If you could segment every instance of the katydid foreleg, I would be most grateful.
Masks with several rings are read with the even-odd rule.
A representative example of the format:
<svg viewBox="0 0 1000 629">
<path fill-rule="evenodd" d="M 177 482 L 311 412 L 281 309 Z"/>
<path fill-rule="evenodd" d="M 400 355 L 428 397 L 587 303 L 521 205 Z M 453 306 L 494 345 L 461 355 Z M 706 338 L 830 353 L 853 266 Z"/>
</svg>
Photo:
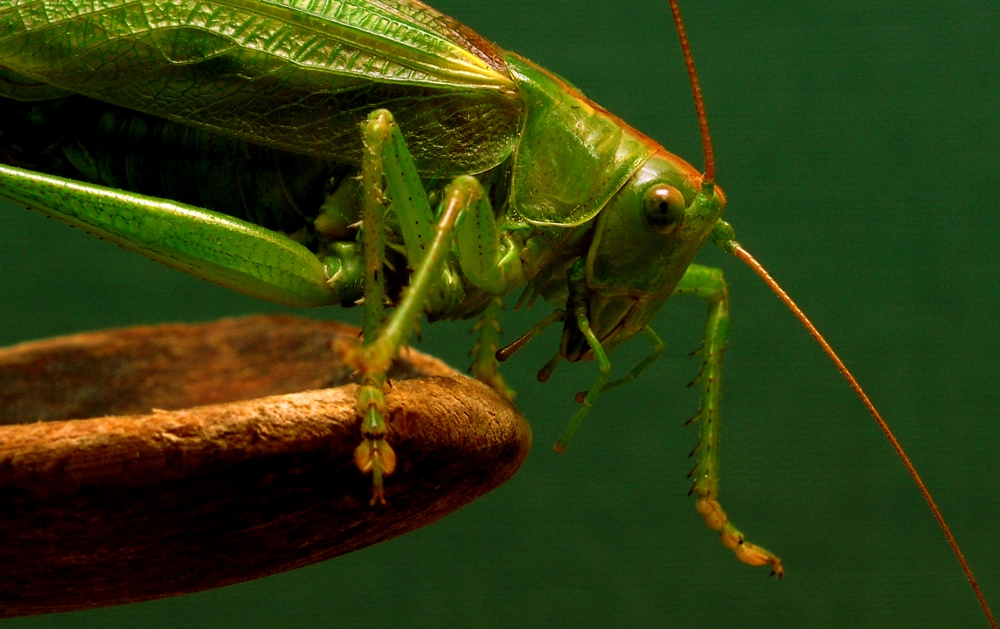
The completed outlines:
<svg viewBox="0 0 1000 629">
<path fill-rule="evenodd" d="M 699 460 L 690 475 L 695 479 L 691 492 L 697 496 L 696 508 L 708 527 L 719 532 L 722 543 L 733 551 L 741 561 L 755 566 L 770 565 L 775 576 L 783 577 L 783 567 L 780 559 L 770 551 L 746 541 L 744 535 L 729 520 L 718 499 L 721 378 L 721 365 L 729 330 L 729 300 L 727 287 L 721 270 L 694 264 L 690 264 L 673 294 L 698 296 L 708 302 L 709 307 L 700 354 L 702 361 L 702 367 L 698 376 L 692 384 L 699 383 L 701 387 L 700 409 L 693 421 L 701 422 L 701 432 L 699 442 L 693 454 L 697 454 Z"/>
</svg>

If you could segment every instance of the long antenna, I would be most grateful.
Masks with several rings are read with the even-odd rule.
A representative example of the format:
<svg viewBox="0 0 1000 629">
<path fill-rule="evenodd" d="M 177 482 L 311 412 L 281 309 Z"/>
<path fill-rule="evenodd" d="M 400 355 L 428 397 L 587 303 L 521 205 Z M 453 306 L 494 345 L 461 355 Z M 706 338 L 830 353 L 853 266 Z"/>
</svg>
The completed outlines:
<svg viewBox="0 0 1000 629">
<path fill-rule="evenodd" d="M 853 375 L 820 332 L 800 308 L 755 258 L 738 244 L 731 241 L 726 248 L 735 256 L 752 268 L 795 315 L 832 361 L 870 413 L 899 457 L 927 503 L 934 517 L 937 521 L 960 564 L 992 628 L 997 629 L 997 624 L 974 575 L 949 527 L 924 482 L 896 437 Z"/>
<path fill-rule="evenodd" d="M 723 249 L 732 254 L 752 268 L 802 323 L 832 361 L 864 404 L 896 452 L 927 503 L 963 570 L 992 629 L 999 629 L 994 617 L 973 573 L 948 525 L 925 484 L 899 442 L 870 399 L 852 374 L 820 332 L 799 307 L 754 257 L 730 237 L 717 242 Z M 705 162 L 704 184 L 713 185 L 715 176 L 715 162 L 704 104 L 687 36 L 676 0 L 669 0 L 684 56 L 694 98 L 702 140 Z"/>
<path fill-rule="evenodd" d="M 698 119 L 703 147 L 706 184 L 714 183 L 715 177 L 715 162 L 714 155 L 703 98 L 688 40 L 681 16 L 679 7 L 676 0 L 669 0 L 680 41 L 690 81 Z"/>
</svg>

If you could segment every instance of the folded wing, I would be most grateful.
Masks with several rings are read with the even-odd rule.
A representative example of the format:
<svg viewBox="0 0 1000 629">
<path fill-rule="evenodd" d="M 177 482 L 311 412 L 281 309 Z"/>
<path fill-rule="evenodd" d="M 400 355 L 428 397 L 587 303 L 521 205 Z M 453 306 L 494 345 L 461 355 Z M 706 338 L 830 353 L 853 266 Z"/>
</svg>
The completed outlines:
<svg viewBox="0 0 1000 629">
<path fill-rule="evenodd" d="M 511 153 L 524 114 L 521 99 L 497 48 L 456 21 L 414 0 L 9 0 L 0 10 L 0 66 L 49 84 L 122 106 L 286 150 L 353 163 L 361 161 L 360 124 L 371 110 L 384 107 L 392 111 L 408 139 L 420 169 L 426 176 L 481 172 L 498 164 Z"/>
</svg>

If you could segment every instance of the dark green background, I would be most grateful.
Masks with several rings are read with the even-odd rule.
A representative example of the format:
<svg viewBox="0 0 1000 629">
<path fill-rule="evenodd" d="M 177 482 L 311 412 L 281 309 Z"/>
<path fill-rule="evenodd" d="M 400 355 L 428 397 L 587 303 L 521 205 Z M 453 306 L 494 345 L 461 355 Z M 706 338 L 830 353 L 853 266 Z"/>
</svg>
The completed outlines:
<svg viewBox="0 0 1000 629">
<path fill-rule="evenodd" d="M 752 274 L 717 251 L 704 251 L 701 261 L 724 268 L 731 282 L 733 320 L 724 397 L 722 501 L 739 527 L 785 559 L 787 578 L 777 583 L 734 559 L 702 524 L 685 492 L 695 431 L 681 425 L 696 409 L 695 395 L 682 386 L 696 374 L 697 362 L 686 356 L 699 342 L 705 306 L 692 300 L 671 302 L 655 322 L 668 344 L 667 356 L 637 383 L 603 398 L 566 455 L 556 456 L 550 447 L 575 407 L 570 397 L 597 373 L 592 363 L 558 371 L 549 386 L 533 382 L 533 373 L 554 349 L 555 331 L 515 358 L 506 370 L 535 433 L 535 450 L 517 477 L 491 495 L 427 529 L 328 563 L 226 589 L 132 606 L 5 622 L 6 627 L 617 627 L 985 627 L 969 587 L 915 488 L 858 401 L 794 319 Z M 718 172 L 740 240 L 763 261 L 825 331 L 892 424 L 948 516 L 988 598 L 1000 606 L 1000 372 L 1000 279 L 996 250 L 1000 208 L 1000 5 L 995 0 L 916 2 L 690 2 L 683 3 L 718 150 Z M 495 41 L 565 75 L 598 102 L 693 163 L 702 163 L 696 124 L 669 11 L 661 1 L 437 0 L 436 5 Z M 278 309 L 200 282 L 17 208 L 0 207 L 0 339 L 4 344 L 82 330 L 163 321 L 196 321 Z M 421 348 L 463 366 L 471 341 L 458 324 L 428 325 Z M 516 334 L 548 309 L 506 315 L 505 327 Z M 632 364 L 646 349 L 637 341 L 611 355 L 619 367 Z M 357 320 L 357 313 L 332 310 L 308 314 Z"/>
</svg>

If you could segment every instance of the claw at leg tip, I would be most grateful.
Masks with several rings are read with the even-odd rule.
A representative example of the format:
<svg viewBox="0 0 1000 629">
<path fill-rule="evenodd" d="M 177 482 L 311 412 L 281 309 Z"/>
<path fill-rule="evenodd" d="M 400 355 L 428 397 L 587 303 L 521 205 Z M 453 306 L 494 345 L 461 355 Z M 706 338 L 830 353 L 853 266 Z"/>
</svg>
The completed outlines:
<svg viewBox="0 0 1000 629">
<path fill-rule="evenodd" d="M 379 504 L 383 506 L 387 505 L 382 488 L 378 487 L 379 488 L 373 488 L 373 492 L 372 497 L 369 503 L 371 507 Z"/>
<path fill-rule="evenodd" d="M 383 439 L 365 439 L 356 449 L 354 454 L 355 464 L 362 473 L 372 473 L 373 492 L 370 504 L 386 504 L 383 485 L 383 477 L 392 474 L 395 469 L 397 460 L 395 453 L 389 444 Z"/>
</svg>

